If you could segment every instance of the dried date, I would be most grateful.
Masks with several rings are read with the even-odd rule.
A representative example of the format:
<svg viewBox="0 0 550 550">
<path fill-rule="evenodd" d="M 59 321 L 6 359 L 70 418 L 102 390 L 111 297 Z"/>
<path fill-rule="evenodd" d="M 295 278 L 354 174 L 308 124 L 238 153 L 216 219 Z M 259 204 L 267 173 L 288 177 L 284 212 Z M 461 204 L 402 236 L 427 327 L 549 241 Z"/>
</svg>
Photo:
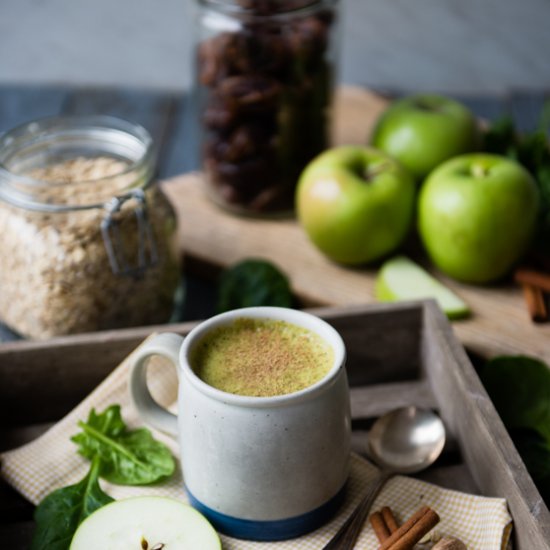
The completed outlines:
<svg viewBox="0 0 550 550">
<path fill-rule="evenodd" d="M 281 92 L 281 85 L 276 81 L 268 77 L 257 75 L 244 75 L 226 78 L 218 86 L 216 92 L 221 101 L 228 107 L 236 109 L 239 112 L 274 112 Z"/>
<path fill-rule="evenodd" d="M 238 127 L 226 137 L 220 136 L 215 136 L 207 146 L 207 155 L 215 158 L 216 160 L 224 162 L 237 162 L 263 153 L 270 148 L 274 148 L 274 137 L 261 125 L 253 123 L 251 124 L 244 124 Z"/>
<path fill-rule="evenodd" d="M 299 58 L 304 58 L 320 60 L 326 50 L 328 42 L 328 24 L 318 17 L 308 17 L 294 23 L 290 28 L 288 35 L 288 43 L 293 54 Z"/>
<path fill-rule="evenodd" d="M 226 31 L 200 45 L 198 56 L 200 82 L 209 88 L 202 121 L 208 130 L 203 147 L 204 162 L 209 179 L 223 201 L 259 211 L 292 206 L 295 181 L 303 166 L 325 146 L 325 113 L 332 77 L 325 58 L 333 16 L 332 9 L 302 14 L 298 9 L 316 3 L 312 0 L 237 0 L 246 15 L 239 20 L 239 27 L 230 32 Z M 284 12 L 290 14 L 294 9 L 296 14 L 283 21 L 269 16 Z"/>
</svg>

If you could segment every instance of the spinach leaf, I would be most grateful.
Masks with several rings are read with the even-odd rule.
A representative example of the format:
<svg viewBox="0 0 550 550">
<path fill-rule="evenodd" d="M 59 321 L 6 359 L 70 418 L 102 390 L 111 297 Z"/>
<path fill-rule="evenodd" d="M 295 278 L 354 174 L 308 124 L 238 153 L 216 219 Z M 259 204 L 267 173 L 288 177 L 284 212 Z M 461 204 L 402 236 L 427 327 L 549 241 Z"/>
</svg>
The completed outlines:
<svg viewBox="0 0 550 550">
<path fill-rule="evenodd" d="M 36 527 L 31 544 L 31 550 L 68 550 L 73 536 L 80 523 L 97 509 L 113 501 L 113 499 L 102 491 L 98 482 L 100 460 L 97 456 L 92 462 L 90 469 L 86 477 L 76 484 L 56 490 L 45 497 L 36 508 L 34 516 Z"/>
<path fill-rule="evenodd" d="M 542 362 L 526 356 L 502 356 L 494 359 L 485 364 L 481 372 L 481 379 L 504 423 L 509 430 L 525 428 L 537 431 L 550 444 L 550 369 Z"/>
<path fill-rule="evenodd" d="M 217 308 L 219 312 L 245 307 L 258 306 L 267 306 L 292 307 L 293 299 L 288 279 L 279 269 L 269 262 L 258 259 L 247 259 L 231 267 L 222 274 L 219 284 L 219 296 Z"/>
<path fill-rule="evenodd" d="M 512 157 L 517 159 L 517 146 L 519 137 L 513 121 L 508 115 L 490 124 L 485 130 L 483 136 L 483 150 L 486 152 Z"/>
<path fill-rule="evenodd" d="M 91 460 L 98 455 L 100 459 L 100 468 L 99 473 L 101 477 L 113 483 L 123 485 L 144 485 L 156 482 L 173 474 L 175 467 L 175 463 L 170 451 L 166 446 L 153 438 L 151 432 L 145 428 L 134 430 L 128 430 L 121 416 L 119 405 L 112 405 L 102 413 L 98 414 L 92 409 L 86 422 L 78 422 L 82 432 L 70 438 L 79 446 L 79 453 Z"/>
</svg>

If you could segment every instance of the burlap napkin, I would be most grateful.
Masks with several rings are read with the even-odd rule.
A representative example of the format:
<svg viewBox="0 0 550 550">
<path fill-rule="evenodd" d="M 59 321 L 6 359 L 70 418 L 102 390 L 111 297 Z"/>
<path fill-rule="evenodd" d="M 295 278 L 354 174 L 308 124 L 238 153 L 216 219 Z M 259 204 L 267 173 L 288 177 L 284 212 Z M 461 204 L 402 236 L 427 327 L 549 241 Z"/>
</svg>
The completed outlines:
<svg viewBox="0 0 550 550">
<path fill-rule="evenodd" d="M 121 404 L 123 417 L 131 428 L 142 425 L 128 395 L 127 379 L 132 353 L 83 401 L 65 417 L 35 441 L 1 455 L 1 476 L 30 501 L 35 504 L 54 489 L 74 483 L 82 478 L 88 470 L 89 463 L 77 454 L 75 446 L 69 438 L 78 432 L 77 421 L 86 419 L 91 408 L 101 411 L 113 403 Z M 423 503 L 431 506 L 443 518 L 436 528 L 439 535 L 449 534 L 460 538 L 470 550 L 499 550 L 507 547 L 512 525 L 505 500 L 471 495 L 445 489 L 407 477 L 398 476 L 389 481 L 377 498 L 372 510 L 378 509 L 385 505 L 391 506 L 400 522 L 412 515 Z M 328 524 L 308 535 L 284 542 L 266 543 L 244 541 L 222 536 L 224 549 L 303 550 L 322 548 L 345 520 L 364 494 L 377 473 L 376 468 L 357 455 L 352 455 L 351 474 L 345 503 L 336 517 Z M 101 481 L 103 489 L 115 499 L 139 495 L 165 495 L 186 501 L 180 470 L 165 484 L 149 487 L 122 487 Z M 155 359 L 149 370 L 149 383 L 154 397 L 161 403 L 171 408 L 175 405 L 177 383 L 174 370 L 162 364 L 162 358 Z M 377 548 L 378 544 L 372 528 L 366 523 L 356 547 L 364 550 Z M 173 439 L 153 430 L 156 437 L 170 447 L 174 455 L 178 455 L 177 444 Z"/>
</svg>

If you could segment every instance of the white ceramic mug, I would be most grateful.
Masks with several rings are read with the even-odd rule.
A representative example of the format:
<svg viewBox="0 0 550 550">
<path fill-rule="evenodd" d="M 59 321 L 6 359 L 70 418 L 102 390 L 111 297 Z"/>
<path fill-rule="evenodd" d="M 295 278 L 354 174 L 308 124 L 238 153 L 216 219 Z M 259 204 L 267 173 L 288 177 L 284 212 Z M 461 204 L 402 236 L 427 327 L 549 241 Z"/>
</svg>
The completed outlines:
<svg viewBox="0 0 550 550">
<path fill-rule="evenodd" d="M 258 307 L 225 312 L 201 323 L 184 338 L 172 333 L 160 334 L 146 344 L 137 356 L 131 370 L 130 389 L 135 404 L 142 417 L 154 427 L 178 436 L 185 487 L 191 503 L 209 519 L 218 530 L 235 537 L 256 540 L 278 540 L 295 537 L 318 527 L 327 521 L 342 501 L 349 468 L 351 421 L 348 383 L 345 368 L 345 347 L 340 335 L 328 323 L 309 313 L 284 308 Z M 195 345 L 212 329 L 231 322 L 237 318 L 265 318 L 285 321 L 312 330 L 330 344 L 334 352 L 334 363 L 324 378 L 304 389 L 293 393 L 271 397 L 252 397 L 226 393 L 205 383 L 193 371 L 190 360 Z M 153 400 L 146 384 L 146 359 L 155 353 L 168 358 L 177 366 L 179 384 L 177 417 L 161 407 Z"/>
</svg>

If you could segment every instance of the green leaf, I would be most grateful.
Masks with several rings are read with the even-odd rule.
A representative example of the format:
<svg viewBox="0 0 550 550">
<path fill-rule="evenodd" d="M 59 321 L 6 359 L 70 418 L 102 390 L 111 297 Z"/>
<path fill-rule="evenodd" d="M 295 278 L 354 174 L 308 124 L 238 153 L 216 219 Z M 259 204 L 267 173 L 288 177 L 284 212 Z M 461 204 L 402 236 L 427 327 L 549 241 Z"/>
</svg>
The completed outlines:
<svg viewBox="0 0 550 550">
<path fill-rule="evenodd" d="M 264 260 L 248 259 L 237 264 L 224 272 L 220 280 L 219 289 L 218 311 L 221 312 L 244 307 L 261 306 L 267 306 L 292 307 L 293 300 L 288 278 L 272 264 Z"/>
<path fill-rule="evenodd" d="M 73 535 L 81 522 L 99 508 L 113 501 L 113 499 L 102 491 L 98 482 L 100 460 L 97 456 L 91 463 L 90 470 L 84 479 L 76 484 L 56 490 L 44 498 L 35 510 L 34 518 L 36 523 L 36 528 L 31 545 L 31 550 L 67 550 L 70 545 Z"/>
<path fill-rule="evenodd" d="M 503 117 L 489 125 L 484 131 L 483 136 L 483 151 L 513 157 L 517 157 L 517 144 L 518 138 L 515 126 L 510 117 Z"/>
<path fill-rule="evenodd" d="M 154 439 L 150 431 L 145 428 L 129 431 L 126 426 L 121 416 L 119 405 L 113 405 L 100 414 L 96 414 L 94 409 L 90 412 L 87 422 L 78 422 L 82 432 L 70 438 L 79 446 L 79 453 L 91 460 L 96 456 L 100 456 L 100 476 L 113 483 L 123 485 L 144 485 L 153 483 L 163 479 L 173 474 L 175 467 L 175 463 L 170 451 L 166 446 Z"/>
<path fill-rule="evenodd" d="M 520 429 L 529 429 L 534 430 L 550 444 L 550 370 L 545 363 L 526 356 L 502 356 L 488 362 L 481 371 L 481 379 L 504 423 L 509 430 Z"/>
</svg>

